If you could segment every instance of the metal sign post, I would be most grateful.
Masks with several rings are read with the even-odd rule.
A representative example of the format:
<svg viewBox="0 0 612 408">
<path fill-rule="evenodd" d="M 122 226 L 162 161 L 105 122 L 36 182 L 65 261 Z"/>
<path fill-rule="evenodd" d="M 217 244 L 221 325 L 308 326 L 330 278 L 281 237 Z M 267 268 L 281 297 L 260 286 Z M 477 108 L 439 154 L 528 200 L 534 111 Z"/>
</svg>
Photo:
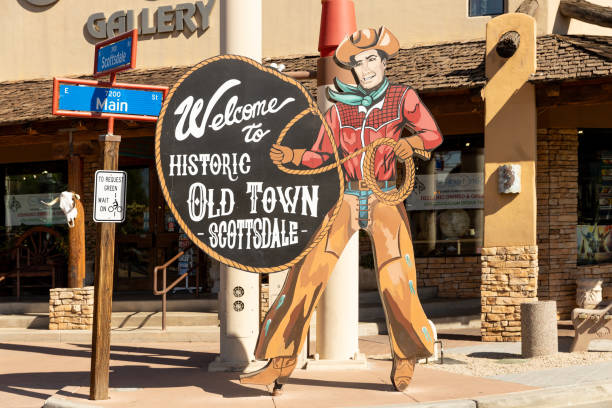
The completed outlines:
<svg viewBox="0 0 612 408">
<path fill-rule="evenodd" d="M 94 77 L 111 74 L 109 82 L 54 78 L 53 99 L 53 115 L 108 119 L 107 134 L 100 136 L 102 170 L 96 171 L 96 188 L 94 206 L 94 221 L 98 222 L 94 300 L 94 322 L 93 327 L 90 390 L 90 398 L 94 400 L 108 399 L 110 344 L 115 238 L 115 224 L 125 220 L 125 172 L 118 172 L 118 163 L 120 136 L 114 134 L 114 118 L 127 120 L 150 121 L 157 121 L 162 104 L 168 92 L 168 87 L 116 83 L 116 72 L 135 68 L 137 41 L 137 29 L 97 44 L 95 48 Z"/>
</svg>

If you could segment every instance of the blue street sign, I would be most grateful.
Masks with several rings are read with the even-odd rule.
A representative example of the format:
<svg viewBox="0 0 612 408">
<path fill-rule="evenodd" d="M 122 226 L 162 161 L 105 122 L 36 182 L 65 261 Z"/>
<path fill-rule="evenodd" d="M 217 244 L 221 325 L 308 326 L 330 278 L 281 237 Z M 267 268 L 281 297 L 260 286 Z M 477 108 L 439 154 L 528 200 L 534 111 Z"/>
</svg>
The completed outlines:
<svg viewBox="0 0 612 408">
<path fill-rule="evenodd" d="M 116 88 L 109 88 L 89 86 L 60 84 L 59 89 L 59 109 L 69 111 L 100 112 L 133 115 L 158 116 L 160 112 L 163 100 L 163 92 L 159 91 L 139 90 Z"/>
<path fill-rule="evenodd" d="M 99 48 L 97 51 L 97 58 L 96 75 L 115 70 L 122 67 L 128 66 L 131 64 L 133 39 L 131 36 Z"/>
</svg>

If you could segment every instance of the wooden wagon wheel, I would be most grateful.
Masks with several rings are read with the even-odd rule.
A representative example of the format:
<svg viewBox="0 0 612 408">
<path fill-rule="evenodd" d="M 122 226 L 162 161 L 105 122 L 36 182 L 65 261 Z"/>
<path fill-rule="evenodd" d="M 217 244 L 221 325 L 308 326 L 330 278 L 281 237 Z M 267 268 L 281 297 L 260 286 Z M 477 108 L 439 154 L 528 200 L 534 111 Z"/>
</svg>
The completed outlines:
<svg viewBox="0 0 612 408">
<path fill-rule="evenodd" d="M 14 245 L 15 249 L 20 249 L 17 253 L 19 257 L 19 265 L 48 265 L 50 264 L 57 265 L 65 263 L 66 255 L 62 252 L 61 247 L 62 237 L 57 231 L 48 227 L 41 226 L 31 228 L 18 238 Z"/>
</svg>

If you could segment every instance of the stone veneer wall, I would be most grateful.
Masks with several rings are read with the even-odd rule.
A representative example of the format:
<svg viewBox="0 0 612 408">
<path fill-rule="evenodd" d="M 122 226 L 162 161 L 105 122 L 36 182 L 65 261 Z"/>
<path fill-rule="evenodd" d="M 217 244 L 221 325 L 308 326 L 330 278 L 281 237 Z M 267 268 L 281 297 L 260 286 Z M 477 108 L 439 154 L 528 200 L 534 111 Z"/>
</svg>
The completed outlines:
<svg viewBox="0 0 612 408">
<path fill-rule="evenodd" d="M 599 278 L 604 280 L 604 286 L 610 286 L 612 279 L 612 264 L 577 266 L 577 246 L 576 227 L 578 223 L 578 129 L 539 129 L 538 134 L 537 149 L 538 153 L 537 166 L 537 199 L 538 203 L 537 234 L 539 252 L 539 290 L 538 295 L 541 300 L 553 300 L 557 302 L 558 314 L 561 319 L 569 319 L 571 310 L 575 307 L 576 278 Z"/>
<path fill-rule="evenodd" d="M 480 298 L 481 267 L 479 256 L 455 256 L 453 257 L 418 257 L 415 262 L 417 273 L 417 287 L 437 288 L 437 297 L 454 299 L 459 298 Z M 360 284 L 361 290 L 377 290 L 376 277 L 371 265 L 360 265 Z M 372 252 L 372 247 L 369 237 L 365 233 L 360 235 L 359 245 L 360 257 Z"/>
<path fill-rule="evenodd" d="M 267 283 L 262 283 L 264 282 L 260 283 L 260 324 L 263 322 L 264 318 L 270 307 L 269 300 L 269 284 Z"/>
<path fill-rule="evenodd" d="M 480 297 L 481 275 L 481 266 L 479 257 L 475 256 L 471 256 L 459 257 L 440 257 L 416 258 L 417 282 L 417 287 L 437 287 L 437 298 L 476 298 Z"/>
<path fill-rule="evenodd" d="M 50 289 L 49 314 L 49 330 L 91 330 L 93 325 L 94 293 L 94 286 L 90 286 L 82 288 L 60 288 Z"/>
<path fill-rule="evenodd" d="M 496 247 L 482 248 L 481 262 L 482 268 L 481 299 L 481 333 L 483 341 L 521 341 L 520 303 L 537 300 L 538 258 L 538 246 L 511 246 L 509 247 Z"/>
</svg>

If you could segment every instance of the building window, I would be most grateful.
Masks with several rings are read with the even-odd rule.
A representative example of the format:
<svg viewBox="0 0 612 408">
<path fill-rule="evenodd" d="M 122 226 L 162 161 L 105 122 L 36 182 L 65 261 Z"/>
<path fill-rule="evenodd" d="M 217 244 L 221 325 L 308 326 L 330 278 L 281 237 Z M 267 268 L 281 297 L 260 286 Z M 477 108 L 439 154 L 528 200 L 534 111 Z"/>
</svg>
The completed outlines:
<svg viewBox="0 0 612 408">
<path fill-rule="evenodd" d="M 51 162 L 37 162 L 0 165 L 0 172 L 3 178 L 2 188 L 3 192 L 2 210 L 0 216 L 2 220 L 0 227 L 0 249 L 6 249 L 14 238 L 33 226 L 66 225 L 66 218 L 58 204 L 51 207 L 43 205 L 41 201 L 50 202 L 62 192 L 67 189 L 67 161 L 53 161 Z"/>
<path fill-rule="evenodd" d="M 425 162 L 417 160 L 416 178 L 413 192 L 405 202 L 410 221 L 415 253 L 417 257 L 438 256 L 462 256 L 479 254 L 482 246 L 483 228 L 484 186 L 484 135 L 462 135 L 460 136 L 446 136 L 443 144 L 435 150 L 430 161 Z"/>
<path fill-rule="evenodd" d="M 482 16 L 487 16 L 503 14 L 505 10 L 504 9 L 504 0 L 469 0 L 469 17 Z"/>
<path fill-rule="evenodd" d="M 612 262 L 612 129 L 588 129 L 579 131 L 578 164 L 579 168 L 578 181 L 578 190 L 577 263 L 580 265 Z"/>
</svg>

